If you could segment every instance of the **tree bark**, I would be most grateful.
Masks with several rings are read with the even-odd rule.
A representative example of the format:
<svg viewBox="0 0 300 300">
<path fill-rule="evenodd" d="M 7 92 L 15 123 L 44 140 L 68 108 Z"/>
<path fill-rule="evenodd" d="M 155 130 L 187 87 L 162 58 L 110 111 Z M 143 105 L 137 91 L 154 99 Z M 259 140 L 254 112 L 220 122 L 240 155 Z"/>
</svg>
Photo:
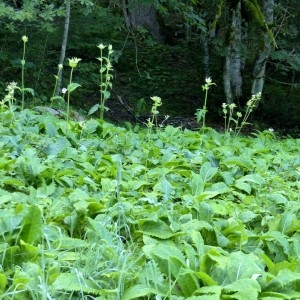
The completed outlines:
<svg viewBox="0 0 300 300">
<path fill-rule="evenodd" d="M 67 45 L 69 30 L 70 21 L 71 9 L 71 0 L 66 0 L 65 5 L 66 3 L 66 12 L 65 19 L 64 30 L 61 48 L 61 52 L 60 57 L 59 64 L 62 65 L 64 64 L 65 57 Z M 62 74 L 63 70 L 60 70 L 58 74 L 58 79 L 55 93 L 56 97 L 59 93 L 61 89 L 62 78 Z"/>
<path fill-rule="evenodd" d="M 146 28 L 156 42 L 163 42 L 163 37 L 160 32 L 160 27 L 157 16 L 156 10 L 154 5 L 144 2 L 140 0 L 128 0 L 128 15 L 124 14 L 125 22 L 128 23 L 128 17 L 129 19 L 130 25 L 133 30 L 139 27 L 143 27 Z M 126 3 L 122 3 L 123 9 L 123 15 L 124 13 L 124 7 L 126 7 Z"/>
<path fill-rule="evenodd" d="M 241 39 L 242 35 L 242 27 L 241 4 L 241 0 L 237 2 L 235 9 L 234 7 L 231 17 L 231 26 L 228 46 L 227 46 L 224 66 L 223 75 L 223 82 L 224 86 L 225 98 L 227 103 L 231 103 L 238 100 L 242 95 L 242 76 L 241 71 L 242 67 L 241 48 L 242 43 Z"/>
<path fill-rule="evenodd" d="M 258 54 L 254 67 L 253 72 L 253 79 L 251 92 L 253 95 L 258 93 L 262 93 L 264 85 L 265 76 L 267 59 L 269 58 L 272 47 L 273 42 L 269 32 L 268 32 L 267 27 L 263 34 L 263 46 L 261 50 Z M 272 24 L 274 21 L 274 0 L 263 0 L 262 10 L 265 18 L 265 22 L 268 24 Z"/>
</svg>

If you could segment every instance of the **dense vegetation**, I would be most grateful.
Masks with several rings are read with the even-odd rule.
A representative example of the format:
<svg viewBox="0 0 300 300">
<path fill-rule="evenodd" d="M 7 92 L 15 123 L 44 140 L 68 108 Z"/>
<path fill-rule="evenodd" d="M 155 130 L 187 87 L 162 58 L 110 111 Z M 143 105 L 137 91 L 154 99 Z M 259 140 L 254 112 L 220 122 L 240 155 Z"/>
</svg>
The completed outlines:
<svg viewBox="0 0 300 300">
<path fill-rule="evenodd" d="M 187 299 L 298 299 L 300 295 L 300 271 L 299 206 L 300 174 L 299 140 L 277 138 L 275 133 L 270 131 L 258 132 L 251 137 L 233 136 L 228 133 L 223 134 L 207 128 L 197 132 L 169 126 L 150 130 L 135 127 L 130 130 L 112 125 L 99 119 L 66 122 L 50 114 L 40 114 L 31 110 L 15 111 L 2 107 L 0 129 L 1 172 L 0 183 L 0 202 L 1 258 L 0 281 L 1 299 Z"/>
<path fill-rule="evenodd" d="M 1 77 L 0 126 L 0 300 L 135 299 L 209 300 L 230 299 L 251 300 L 300 299 L 300 203 L 300 139 L 280 135 L 275 126 L 291 127 L 296 136 L 299 117 L 297 32 L 286 36 L 287 30 L 296 29 L 297 2 L 267 0 L 231 1 L 227 7 L 222 0 L 210 2 L 218 5 L 212 10 L 204 10 L 207 1 L 88 1 L 24 1 L 0 2 L 1 35 L 4 41 L 0 50 Z M 141 10 L 151 16 L 154 26 L 134 26 L 133 19 L 143 24 L 140 14 Z M 230 21 L 233 29 L 231 38 L 217 29 Z M 240 70 L 243 54 L 245 69 L 243 89 L 240 84 Z M 262 130 L 247 130 L 254 119 L 259 120 Z M 252 41 L 247 49 L 237 48 L 241 41 Z M 108 122 L 107 118 L 125 121 L 122 126 Z M 168 114 L 181 117 L 170 126 Z M 185 126 L 184 120 L 192 116 L 194 126 Z M 294 44 L 293 56 L 287 55 L 291 40 Z M 249 29 L 247 37 L 239 40 L 245 29 Z M 275 36 L 282 49 L 273 46 Z M 257 71 L 250 75 L 251 62 Z M 208 126 L 213 122 L 218 125 L 217 130 Z M 175 30 L 177 24 L 186 30 Z"/>
</svg>

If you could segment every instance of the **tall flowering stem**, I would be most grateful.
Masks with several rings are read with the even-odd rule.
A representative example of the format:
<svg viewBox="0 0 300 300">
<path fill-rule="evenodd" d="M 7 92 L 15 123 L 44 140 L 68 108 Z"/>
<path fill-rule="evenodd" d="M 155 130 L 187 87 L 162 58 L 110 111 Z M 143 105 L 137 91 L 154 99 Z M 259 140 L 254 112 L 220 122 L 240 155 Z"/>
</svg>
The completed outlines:
<svg viewBox="0 0 300 300">
<path fill-rule="evenodd" d="M 27 41 L 28 43 L 28 38 L 27 36 L 23 36 L 22 38 L 23 44 L 23 57 L 21 61 L 22 68 L 21 79 L 21 88 L 22 98 L 21 107 L 22 111 L 24 108 L 25 94 L 24 79 L 25 65 L 25 61 L 26 45 Z"/>
<path fill-rule="evenodd" d="M 112 45 L 104 46 L 106 45 L 101 44 L 97 46 L 100 50 L 100 56 L 98 59 L 100 62 L 100 119 L 103 119 L 104 115 L 104 113 L 107 109 L 106 105 L 105 107 L 105 102 L 107 101 L 110 96 L 110 92 L 109 91 L 112 87 L 111 78 L 112 80 L 113 76 L 111 72 L 113 69 L 111 62 L 111 55 L 113 54 Z M 107 47 L 108 51 L 106 57 L 103 56 L 103 50 Z"/>
<path fill-rule="evenodd" d="M 207 78 L 205 79 L 205 83 L 202 87 L 203 91 L 205 91 L 205 95 L 204 102 L 202 109 L 197 109 L 196 115 L 197 119 L 197 122 L 198 124 L 201 120 L 202 118 L 202 127 L 204 128 L 206 125 L 206 118 L 207 108 L 208 90 L 211 88 L 209 87 L 216 84 L 212 82 L 211 78 Z"/>
<path fill-rule="evenodd" d="M 75 90 L 76 88 L 80 86 L 79 84 L 75 83 L 72 82 L 73 74 L 74 69 L 76 68 L 78 64 L 81 60 L 80 58 L 73 57 L 72 59 L 68 59 L 69 61 L 69 65 L 71 68 L 69 84 L 67 90 L 67 114 L 66 118 L 67 122 L 69 121 L 70 109 L 70 96 L 71 92 Z"/>
</svg>

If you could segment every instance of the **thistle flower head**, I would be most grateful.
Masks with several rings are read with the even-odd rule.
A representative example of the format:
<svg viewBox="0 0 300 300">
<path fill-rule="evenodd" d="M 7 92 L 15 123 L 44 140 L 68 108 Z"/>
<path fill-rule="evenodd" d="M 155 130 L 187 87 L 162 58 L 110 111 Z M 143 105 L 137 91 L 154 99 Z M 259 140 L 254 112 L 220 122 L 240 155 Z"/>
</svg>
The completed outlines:
<svg viewBox="0 0 300 300">
<path fill-rule="evenodd" d="M 24 43 L 27 43 L 28 41 L 28 37 L 24 35 L 23 37 L 22 35 L 22 39 Z"/>
<path fill-rule="evenodd" d="M 102 50 L 107 47 L 101 43 L 101 45 L 100 43 L 97 47 L 101 50 Z"/>
<path fill-rule="evenodd" d="M 231 103 L 230 105 L 229 103 L 229 107 L 232 111 L 235 107 L 236 109 L 236 104 L 235 103 Z"/>
<path fill-rule="evenodd" d="M 70 59 L 68 59 L 69 61 L 69 65 L 71 68 L 75 68 L 77 65 L 81 60 L 80 58 L 74 57 Z"/>
</svg>

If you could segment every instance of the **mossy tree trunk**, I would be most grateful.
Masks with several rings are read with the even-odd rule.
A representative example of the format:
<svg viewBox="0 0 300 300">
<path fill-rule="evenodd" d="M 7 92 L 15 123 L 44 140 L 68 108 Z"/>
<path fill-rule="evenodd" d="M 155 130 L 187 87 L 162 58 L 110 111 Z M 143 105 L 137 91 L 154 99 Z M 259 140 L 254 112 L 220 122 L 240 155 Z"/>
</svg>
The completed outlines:
<svg viewBox="0 0 300 300">
<path fill-rule="evenodd" d="M 266 64 L 269 57 L 272 49 L 275 43 L 273 34 L 268 27 L 273 24 L 274 20 L 274 9 L 275 5 L 274 0 L 264 0 L 262 6 L 262 10 L 265 20 L 265 24 L 266 28 L 264 28 L 262 36 L 263 40 L 262 46 L 257 56 L 254 67 L 253 72 L 253 80 L 251 92 L 253 94 L 262 93 L 264 85 L 266 68 Z"/>
<path fill-rule="evenodd" d="M 241 47 L 242 43 L 241 39 L 242 35 L 242 26 L 241 5 L 241 1 L 238 1 L 231 11 L 231 18 L 230 22 L 231 26 L 227 39 L 227 46 L 225 52 L 225 58 L 223 76 L 223 80 L 225 96 L 227 103 L 231 103 L 238 100 L 242 95 L 242 76 L 241 72 L 242 66 L 242 54 Z"/>
</svg>

